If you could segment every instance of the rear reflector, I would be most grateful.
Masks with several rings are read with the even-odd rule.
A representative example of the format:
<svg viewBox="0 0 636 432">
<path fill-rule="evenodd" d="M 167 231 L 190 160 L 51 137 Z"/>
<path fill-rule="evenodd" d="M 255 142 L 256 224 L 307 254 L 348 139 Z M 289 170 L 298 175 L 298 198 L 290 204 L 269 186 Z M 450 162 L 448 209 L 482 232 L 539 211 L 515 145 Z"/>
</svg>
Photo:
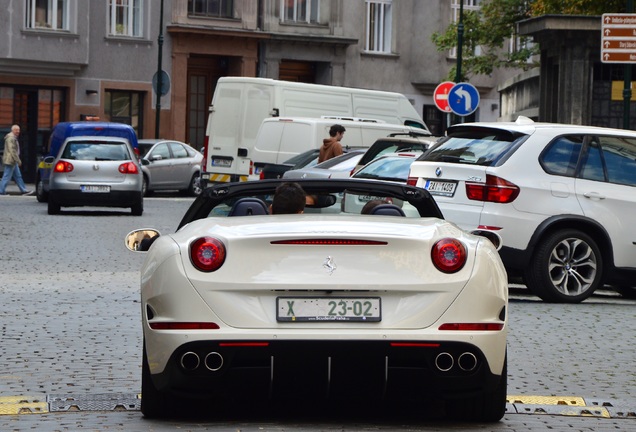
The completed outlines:
<svg viewBox="0 0 636 432">
<path fill-rule="evenodd" d="M 406 342 L 392 342 L 391 341 L 390 346 L 395 347 L 417 347 L 432 348 L 436 348 L 440 346 L 440 344 L 438 343 L 428 343 Z"/>
<path fill-rule="evenodd" d="M 439 330 L 462 331 L 499 331 L 503 329 L 504 325 L 503 323 L 448 323 L 442 324 L 439 328 Z"/>
<path fill-rule="evenodd" d="M 214 330 L 219 329 L 218 324 L 209 322 L 150 322 L 149 325 L 151 329 L 156 330 Z"/>
</svg>

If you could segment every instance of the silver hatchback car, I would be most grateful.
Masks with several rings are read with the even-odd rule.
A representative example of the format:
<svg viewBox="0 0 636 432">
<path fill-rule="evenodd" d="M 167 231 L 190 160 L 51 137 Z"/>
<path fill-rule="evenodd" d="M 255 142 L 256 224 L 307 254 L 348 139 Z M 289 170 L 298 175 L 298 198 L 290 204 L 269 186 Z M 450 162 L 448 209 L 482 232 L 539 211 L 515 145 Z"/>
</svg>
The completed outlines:
<svg viewBox="0 0 636 432">
<path fill-rule="evenodd" d="M 69 137 L 63 144 L 58 156 L 54 161 L 49 183 L 48 214 L 59 214 L 61 207 L 89 206 L 112 207 L 130 207 L 133 215 L 140 216 L 143 212 L 142 176 L 141 168 L 130 143 L 125 138 L 98 136 Z"/>
<path fill-rule="evenodd" d="M 172 140 L 154 139 L 142 139 L 138 141 L 141 158 L 142 171 L 144 182 L 143 190 L 146 197 L 154 191 L 167 190 L 178 190 L 185 194 L 192 196 L 198 196 L 201 192 L 200 179 L 203 154 L 184 143 Z"/>
</svg>

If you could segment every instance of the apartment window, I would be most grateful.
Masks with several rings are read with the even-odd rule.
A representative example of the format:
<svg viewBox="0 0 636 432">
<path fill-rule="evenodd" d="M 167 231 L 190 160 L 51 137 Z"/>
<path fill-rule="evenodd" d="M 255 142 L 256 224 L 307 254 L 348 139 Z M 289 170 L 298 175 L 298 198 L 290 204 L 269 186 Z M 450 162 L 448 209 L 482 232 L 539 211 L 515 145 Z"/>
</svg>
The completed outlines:
<svg viewBox="0 0 636 432">
<path fill-rule="evenodd" d="M 392 15 L 392 0 L 380 0 L 374 1 L 366 0 L 366 41 L 365 50 L 372 52 L 387 53 L 391 52 Z"/>
<path fill-rule="evenodd" d="M 451 22 L 458 23 L 460 19 L 460 2 L 463 1 L 464 6 L 463 9 L 464 11 L 471 10 L 479 10 L 481 1 L 482 0 L 451 0 Z M 457 58 L 457 47 L 451 49 L 449 53 L 449 57 L 453 58 Z M 480 55 L 481 49 L 478 45 L 475 50 L 475 55 Z"/>
<path fill-rule="evenodd" d="M 105 101 L 104 108 L 106 121 L 124 123 L 132 126 L 139 138 L 142 138 L 143 126 L 143 92 L 111 90 L 105 90 Z"/>
<path fill-rule="evenodd" d="M 26 28 L 37 29 L 65 30 L 69 30 L 69 13 L 68 0 L 26 0 Z"/>
<path fill-rule="evenodd" d="M 188 0 L 188 11 L 189 15 L 198 16 L 209 17 L 234 18 L 233 8 L 233 0 Z"/>
<path fill-rule="evenodd" d="M 117 36 L 142 37 L 142 14 L 143 0 L 109 0 L 109 34 Z"/>
<path fill-rule="evenodd" d="M 320 14 L 320 0 L 281 0 L 281 11 L 282 21 L 287 22 L 314 23 L 318 23 Z"/>
</svg>

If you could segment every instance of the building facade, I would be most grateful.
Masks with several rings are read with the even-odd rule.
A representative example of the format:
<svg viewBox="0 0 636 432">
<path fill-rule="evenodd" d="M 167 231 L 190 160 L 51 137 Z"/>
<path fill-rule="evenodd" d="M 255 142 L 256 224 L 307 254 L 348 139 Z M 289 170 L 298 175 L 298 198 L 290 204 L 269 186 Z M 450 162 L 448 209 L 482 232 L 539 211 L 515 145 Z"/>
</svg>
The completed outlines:
<svg viewBox="0 0 636 432">
<path fill-rule="evenodd" d="M 22 126 L 23 176 L 32 181 L 38 161 L 45 152 L 51 129 L 58 121 L 73 121 L 92 117 L 131 124 L 141 138 L 159 136 L 188 142 L 197 149 L 203 145 L 209 106 L 216 82 L 220 76 L 252 76 L 392 91 L 406 95 L 434 133 L 442 135 L 450 119 L 434 106 L 433 91 L 456 62 L 453 53 L 439 53 L 431 41 L 432 32 L 442 32 L 457 15 L 460 0 L 41 0 L 5 0 L 6 13 L 0 14 L 0 25 L 5 35 L 0 41 L 0 132 L 7 132 L 14 122 Z M 470 79 L 480 92 L 481 106 L 470 119 L 495 121 L 499 116 L 499 96 L 496 86 L 511 74 L 507 71 L 498 71 L 493 76 Z M 163 71 L 162 97 L 158 100 L 155 91 L 159 62 Z M 479 6 L 479 0 L 463 0 L 466 8 Z"/>
</svg>

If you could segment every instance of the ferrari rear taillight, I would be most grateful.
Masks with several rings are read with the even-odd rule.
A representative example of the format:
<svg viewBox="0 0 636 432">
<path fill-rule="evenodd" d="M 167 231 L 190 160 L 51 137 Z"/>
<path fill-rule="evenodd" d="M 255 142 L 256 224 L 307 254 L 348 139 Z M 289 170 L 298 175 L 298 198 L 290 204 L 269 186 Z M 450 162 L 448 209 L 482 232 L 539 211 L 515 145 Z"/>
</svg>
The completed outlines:
<svg viewBox="0 0 636 432">
<path fill-rule="evenodd" d="M 212 272 L 218 270 L 224 263 L 226 255 L 226 249 L 224 243 L 217 239 L 212 237 L 201 237 L 190 244 L 190 258 L 193 265 L 200 270 L 206 272 Z"/>
<path fill-rule="evenodd" d="M 487 174 L 485 183 L 477 182 L 466 182 L 466 194 L 468 199 L 472 200 L 499 203 L 509 203 L 514 201 L 519 194 L 520 190 L 518 186 L 506 180 L 496 176 Z"/>
<path fill-rule="evenodd" d="M 431 255 L 433 263 L 437 269 L 444 273 L 453 273 L 459 271 L 464 265 L 467 259 L 466 247 L 459 240 L 452 238 L 445 238 L 436 242 L 432 249 Z"/>
<path fill-rule="evenodd" d="M 121 164 L 118 168 L 119 172 L 123 174 L 138 174 L 139 172 L 138 168 L 136 164 L 132 162 L 128 162 Z"/>
<path fill-rule="evenodd" d="M 73 164 L 69 162 L 61 160 L 57 162 L 54 168 L 54 172 L 61 173 L 65 173 L 72 172 L 74 168 Z"/>
</svg>

